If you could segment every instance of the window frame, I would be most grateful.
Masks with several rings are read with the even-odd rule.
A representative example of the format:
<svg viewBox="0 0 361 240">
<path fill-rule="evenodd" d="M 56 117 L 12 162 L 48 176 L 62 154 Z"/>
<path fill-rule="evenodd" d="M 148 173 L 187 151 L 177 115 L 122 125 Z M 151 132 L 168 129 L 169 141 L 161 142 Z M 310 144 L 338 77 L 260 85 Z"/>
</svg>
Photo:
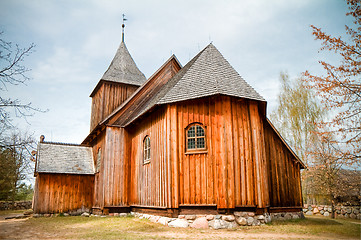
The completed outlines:
<svg viewBox="0 0 361 240">
<path fill-rule="evenodd" d="M 199 122 L 194 122 L 190 124 L 185 128 L 185 154 L 192 154 L 203 153 L 207 153 L 207 132 L 206 134 L 207 127 L 201 123 Z M 202 148 L 197 148 L 197 139 L 199 139 L 202 138 L 204 139 L 204 147 Z M 195 148 L 188 148 L 188 140 L 191 139 L 195 139 Z M 199 126 L 203 129 L 204 135 L 205 136 L 197 136 L 197 126 Z M 194 125 L 195 129 L 194 137 L 189 137 L 188 134 L 189 131 Z"/>
<path fill-rule="evenodd" d="M 151 143 L 150 136 L 148 135 L 146 135 L 143 140 L 143 152 L 142 157 L 143 165 L 149 164 L 151 161 Z M 146 145 L 147 143 L 148 140 L 148 146 Z"/>
<path fill-rule="evenodd" d="M 96 173 L 99 173 L 100 172 L 101 164 L 102 160 L 101 162 L 102 155 L 101 157 L 102 153 L 102 150 L 99 146 L 97 153 L 96 169 Z"/>
</svg>

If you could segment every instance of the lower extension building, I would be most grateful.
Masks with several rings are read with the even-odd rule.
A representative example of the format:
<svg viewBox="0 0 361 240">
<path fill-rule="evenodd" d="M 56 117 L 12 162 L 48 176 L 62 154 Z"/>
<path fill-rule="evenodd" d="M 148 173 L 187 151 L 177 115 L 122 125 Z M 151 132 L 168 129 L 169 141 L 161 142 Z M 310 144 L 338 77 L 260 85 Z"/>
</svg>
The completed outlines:
<svg viewBox="0 0 361 240">
<path fill-rule="evenodd" d="M 111 64 L 90 95 L 92 102 L 90 132 L 80 145 L 47 142 L 42 138 L 38 145 L 37 158 L 35 173 L 36 181 L 33 207 L 35 213 L 54 213 L 74 211 L 84 209 L 99 213 L 126 212 L 133 211 L 155 213 L 162 215 L 173 216 L 190 213 L 231 213 L 235 211 L 252 211 L 258 214 L 275 212 L 302 211 L 302 200 L 300 170 L 306 167 L 284 140 L 266 116 L 266 102 L 235 70 L 212 43 L 208 45 L 183 67 L 173 54 L 148 80 L 137 67 L 123 41 L 120 45 Z"/>
</svg>

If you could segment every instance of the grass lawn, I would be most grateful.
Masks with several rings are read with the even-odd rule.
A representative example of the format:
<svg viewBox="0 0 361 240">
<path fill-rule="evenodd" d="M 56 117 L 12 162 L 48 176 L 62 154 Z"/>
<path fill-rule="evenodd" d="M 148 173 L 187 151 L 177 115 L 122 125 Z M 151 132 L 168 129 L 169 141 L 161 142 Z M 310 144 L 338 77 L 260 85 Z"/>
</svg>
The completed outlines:
<svg viewBox="0 0 361 240">
<path fill-rule="evenodd" d="M 184 229 L 166 227 L 160 224 L 153 223 L 148 220 L 129 217 L 122 218 L 116 217 L 82 217 L 63 217 L 41 218 L 34 218 L 14 220 L 0 220 L 0 239 L 360 239 L 360 234 L 361 222 L 356 220 L 333 219 L 322 217 L 309 217 L 302 219 L 287 221 L 276 221 L 263 226 L 253 227 L 241 227 L 235 230 L 214 230 L 210 229 L 202 230 L 188 228 Z"/>
</svg>

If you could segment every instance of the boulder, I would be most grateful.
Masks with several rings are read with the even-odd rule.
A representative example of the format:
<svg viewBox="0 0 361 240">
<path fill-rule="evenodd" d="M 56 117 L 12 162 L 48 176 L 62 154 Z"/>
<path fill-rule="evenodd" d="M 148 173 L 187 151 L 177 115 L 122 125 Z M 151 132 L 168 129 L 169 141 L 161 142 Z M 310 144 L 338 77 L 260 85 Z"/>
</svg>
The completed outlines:
<svg viewBox="0 0 361 240">
<path fill-rule="evenodd" d="M 125 217 L 129 214 L 125 213 L 121 213 L 120 212 L 119 217 Z"/>
<path fill-rule="evenodd" d="M 318 208 L 314 208 L 313 210 L 313 214 L 318 214 L 319 212 Z"/>
<path fill-rule="evenodd" d="M 221 219 L 222 216 L 220 215 L 215 215 L 215 219 Z"/>
<path fill-rule="evenodd" d="M 247 217 L 247 225 L 250 226 L 251 226 L 254 220 L 254 218 L 253 217 L 249 217 L 248 219 Z"/>
<path fill-rule="evenodd" d="M 287 214 L 286 213 L 284 217 L 287 221 L 288 220 L 292 219 L 292 213 L 288 213 Z"/>
<path fill-rule="evenodd" d="M 300 218 L 299 215 L 295 214 L 293 214 L 292 217 L 292 219 L 299 219 Z"/>
<path fill-rule="evenodd" d="M 326 213 L 325 211 L 323 215 L 326 217 L 328 217 L 330 214 L 328 211 Z"/>
<path fill-rule="evenodd" d="M 309 205 L 308 208 L 309 211 L 313 211 L 311 210 L 313 209 L 311 205 Z"/>
<path fill-rule="evenodd" d="M 185 217 L 185 215 L 179 215 L 178 218 L 180 219 L 184 219 Z"/>
<path fill-rule="evenodd" d="M 187 228 L 189 225 L 188 221 L 184 219 L 176 219 L 176 220 L 169 222 L 168 225 L 170 227 L 174 227 Z"/>
<path fill-rule="evenodd" d="M 347 208 L 346 211 L 349 215 L 350 214 L 352 213 L 352 209 L 351 208 Z"/>
<path fill-rule="evenodd" d="M 265 218 L 265 216 L 263 215 L 259 215 L 255 217 L 259 220 L 264 220 Z"/>
<path fill-rule="evenodd" d="M 320 213 L 322 216 L 324 214 L 324 210 L 321 210 Z"/>
<path fill-rule="evenodd" d="M 216 220 L 209 221 L 209 226 L 214 229 L 224 229 L 229 228 L 230 224 L 230 223 L 220 219 L 214 219 Z"/>
<path fill-rule="evenodd" d="M 261 222 L 259 220 L 255 219 L 254 220 L 252 224 L 252 226 L 260 226 L 261 224 Z"/>
<path fill-rule="evenodd" d="M 306 215 L 311 216 L 313 215 L 312 211 L 308 211 L 307 213 L 306 211 Z"/>
<path fill-rule="evenodd" d="M 190 227 L 198 229 L 207 229 L 209 228 L 208 223 L 208 221 L 206 217 L 199 217 L 201 218 L 197 218 L 190 226 Z"/>
<path fill-rule="evenodd" d="M 357 215 L 353 213 L 351 213 L 350 216 L 350 218 L 355 219 L 357 218 Z"/>
<path fill-rule="evenodd" d="M 238 217 L 235 219 L 238 224 L 242 226 L 248 225 L 247 224 L 247 219 L 243 217 Z"/>
</svg>

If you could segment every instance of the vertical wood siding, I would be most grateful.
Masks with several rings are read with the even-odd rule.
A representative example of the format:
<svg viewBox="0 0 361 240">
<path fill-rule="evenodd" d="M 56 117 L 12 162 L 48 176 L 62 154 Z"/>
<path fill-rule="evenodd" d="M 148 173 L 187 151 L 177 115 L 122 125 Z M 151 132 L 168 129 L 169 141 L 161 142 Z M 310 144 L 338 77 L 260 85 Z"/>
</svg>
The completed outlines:
<svg viewBox="0 0 361 240">
<path fill-rule="evenodd" d="M 99 148 L 101 148 L 101 160 L 100 171 L 95 173 L 94 188 L 94 207 L 100 208 L 104 207 L 104 180 L 103 182 L 104 176 L 104 154 L 106 149 L 105 148 L 105 131 L 104 131 L 94 140 L 93 147 L 93 152 L 94 166 L 97 166 L 97 156 Z"/>
<path fill-rule="evenodd" d="M 167 207 L 168 192 L 167 155 L 167 125 L 165 117 L 165 112 L 162 108 L 154 112 L 150 117 L 146 117 L 138 122 L 137 125 L 132 126 L 133 131 L 130 133 L 131 149 L 131 175 L 130 179 L 131 183 L 130 187 L 131 197 L 131 205 Z M 146 136 L 150 137 L 151 154 L 150 163 L 143 164 L 143 141 Z"/>
<path fill-rule="evenodd" d="M 240 101 L 236 98 L 226 97 L 215 97 L 174 104 L 169 106 L 170 137 L 172 169 L 171 173 L 172 179 L 172 207 L 178 207 L 178 203 L 185 205 L 204 205 L 217 204 L 217 208 L 233 208 L 237 206 L 256 206 L 263 208 L 269 206 L 267 173 L 264 144 L 263 120 L 258 110 L 258 103 L 253 101 Z M 188 125 L 195 122 L 202 123 L 206 128 L 207 149 L 206 153 L 186 154 L 185 149 L 185 130 Z"/>
<path fill-rule="evenodd" d="M 93 205 L 94 175 L 81 175 L 59 174 L 51 174 L 39 173 L 36 179 L 36 185 L 34 195 L 34 203 L 33 208 L 35 213 L 53 213 L 66 212 L 79 209 L 91 209 Z"/>
<path fill-rule="evenodd" d="M 271 207 L 298 207 L 302 206 L 301 178 L 300 173 L 300 163 L 297 162 L 276 133 L 268 124 L 265 124 L 265 132 L 266 152 L 268 164 L 269 187 L 270 201 Z"/>
<path fill-rule="evenodd" d="M 135 92 L 138 87 L 130 85 L 115 83 L 104 82 L 99 88 L 92 98 L 92 106 L 91 117 L 90 130 L 94 129 L 95 126 L 111 113 Z"/>
</svg>

